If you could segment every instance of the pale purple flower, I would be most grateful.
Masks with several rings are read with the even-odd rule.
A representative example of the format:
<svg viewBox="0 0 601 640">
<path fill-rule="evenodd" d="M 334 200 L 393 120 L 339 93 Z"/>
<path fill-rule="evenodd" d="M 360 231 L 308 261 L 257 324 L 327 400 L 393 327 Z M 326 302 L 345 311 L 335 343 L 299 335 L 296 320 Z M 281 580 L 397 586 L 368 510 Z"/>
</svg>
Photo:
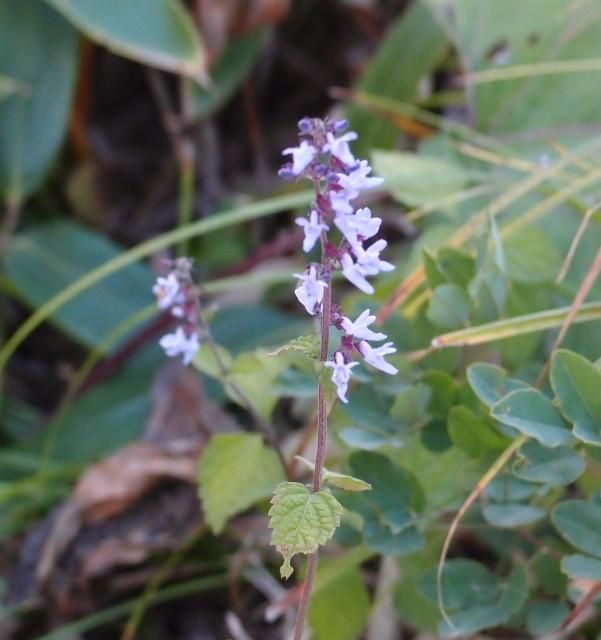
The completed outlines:
<svg viewBox="0 0 601 640">
<path fill-rule="evenodd" d="M 374 290 L 373 286 L 366 280 L 365 276 L 368 275 L 367 271 L 360 265 L 353 261 L 352 257 L 347 252 L 341 257 L 342 272 L 345 278 L 363 292 L 367 294 L 373 294 Z"/>
<path fill-rule="evenodd" d="M 384 182 L 383 178 L 375 177 L 369 177 L 369 173 L 373 170 L 366 160 L 362 160 L 348 175 L 341 173 L 338 174 L 338 182 L 346 191 L 359 191 L 372 188 L 378 186 Z"/>
<path fill-rule="evenodd" d="M 358 347 L 366 362 L 375 368 L 385 373 L 392 375 L 398 374 L 398 369 L 389 363 L 385 361 L 384 356 L 389 355 L 396 352 L 392 342 L 388 342 L 383 345 L 373 349 L 364 339 L 359 343 Z"/>
<path fill-rule="evenodd" d="M 370 310 L 366 310 L 353 322 L 348 317 L 342 316 L 341 325 L 348 335 L 350 335 L 360 339 L 367 340 L 378 341 L 386 339 L 387 335 L 375 332 L 368 328 L 376 319 L 376 316 L 370 314 Z"/>
<path fill-rule="evenodd" d="M 366 207 L 357 210 L 354 215 L 336 216 L 334 222 L 352 247 L 362 246 L 359 237 L 364 240 L 372 237 L 378 233 L 382 220 L 379 218 L 372 218 L 370 209 Z"/>
<path fill-rule="evenodd" d="M 329 230 L 328 226 L 320 221 L 319 215 L 316 210 L 312 210 L 308 220 L 305 218 L 297 218 L 295 221 L 297 225 L 303 227 L 305 236 L 303 243 L 303 250 L 307 252 L 311 251 L 323 231 Z"/>
<path fill-rule="evenodd" d="M 303 140 L 298 147 L 290 147 L 285 149 L 282 153 L 284 155 L 292 155 L 292 172 L 297 176 L 303 173 L 303 172 L 313 160 L 317 153 L 317 149 L 305 140 Z"/>
<path fill-rule="evenodd" d="M 349 202 L 355 198 L 360 194 L 356 191 L 349 192 L 345 191 L 337 191 L 331 190 L 329 196 L 332 209 L 337 215 L 345 215 L 352 214 L 354 210 L 353 206 Z"/>
<path fill-rule="evenodd" d="M 352 166 L 356 164 L 356 161 L 347 142 L 353 141 L 357 139 L 357 134 L 354 132 L 348 132 L 337 139 L 332 132 L 327 132 L 327 143 L 323 146 L 324 151 L 328 152 L 346 165 Z"/>
<path fill-rule="evenodd" d="M 175 333 L 167 334 L 160 339 L 159 344 L 164 350 L 167 356 L 172 357 L 183 356 L 183 363 L 186 365 L 192 361 L 196 353 L 200 347 L 200 343 L 196 332 L 193 332 L 188 336 L 181 326 L 176 328 Z"/>
<path fill-rule="evenodd" d="M 167 309 L 176 303 L 181 302 L 183 296 L 180 290 L 180 284 L 175 274 L 173 272 L 164 277 L 158 277 L 156 282 L 152 289 L 152 291 L 156 297 L 158 306 L 162 311 Z"/>
<path fill-rule="evenodd" d="M 332 382 L 337 386 L 337 395 L 342 402 L 347 403 L 346 393 L 348 389 L 348 384 L 350 380 L 352 368 L 358 364 L 357 362 L 345 362 L 345 358 L 342 352 L 337 351 L 334 357 L 334 361 L 329 361 L 324 363 L 325 366 L 333 369 L 332 378 Z"/>
<path fill-rule="evenodd" d="M 307 274 L 295 274 L 293 275 L 303 282 L 295 289 L 295 294 L 300 303 L 302 304 L 310 315 L 315 315 L 317 309 L 322 302 L 325 288 L 327 288 L 327 283 L 317 278 L 317 271 L 315 266 L 311 265 Z"/>
<path fill-rule="evenodd" d="M 386 261 L 380 259 L 380 253 L 386 248 L 387 243 L 384 239 L 378 240 L 366 249 L 358 247 L 356 250 L 357 263 L 367 275 L 375 275 L 381 271 L 387 272 L 395 269 L 394 265 Z"/>
</svg>

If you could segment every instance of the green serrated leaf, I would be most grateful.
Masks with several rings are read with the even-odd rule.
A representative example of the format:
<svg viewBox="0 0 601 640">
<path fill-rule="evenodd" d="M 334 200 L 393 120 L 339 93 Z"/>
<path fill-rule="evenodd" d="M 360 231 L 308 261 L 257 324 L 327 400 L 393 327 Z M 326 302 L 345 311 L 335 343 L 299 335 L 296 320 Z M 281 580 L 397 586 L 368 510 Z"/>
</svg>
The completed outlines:
<svg viewBox="0 0 601 640">
<path fill-rule="evenodd" d="M 279 347 L 275 350 L 269 353 L 270 356 L 277 356 L 283 353 L 291 351 L 300 353 L 312 359 L 317 360 L 319 356 L 320 344 L 319 338 L 315 333 L 310 335 L 300 336 Z"/>
<path fill-rule="evenodd" d="M 266 498 L 272 493 L 274 488 L 285 476 L 279 459 L 275 451 L 265 446 L 260 435 L 240 433 L 238 434 L 220 434 L 213 437 L 206 448 L 199 464 L 199 489 L 207 522 L 215 533 L 219 533 L 229 517 L 246 509 L 259 500 Z"/>
<path fill-rule="evenodd" d="M 369 483 L 353 476 L 332 471 L 324 467 L 322 475 L 322 483 L 329 483 L 339 488 L 349 491 L 366 491 L 372 488 Z M 298 455 L 294 457 L 300 461 L 311 470 L 314 471 L 315 467 L 315 464 L 303 457 Z"/>
<path fill-rule="evenodd" d="M 343 509 L 339 502 L 328 492 L 323 490 L 312 493 L 304 484 L 293 482 L 282 482 L 276 487 L 269 513 L 270 519 L 269 525 L 272 530 L 272 543 L 285 559 L 280 571 L 282 578 L 289 578 L 294 572 L 289 560 L 297 553 L 310 554 L 330 539 L 339 525 Z"/>
</svg>

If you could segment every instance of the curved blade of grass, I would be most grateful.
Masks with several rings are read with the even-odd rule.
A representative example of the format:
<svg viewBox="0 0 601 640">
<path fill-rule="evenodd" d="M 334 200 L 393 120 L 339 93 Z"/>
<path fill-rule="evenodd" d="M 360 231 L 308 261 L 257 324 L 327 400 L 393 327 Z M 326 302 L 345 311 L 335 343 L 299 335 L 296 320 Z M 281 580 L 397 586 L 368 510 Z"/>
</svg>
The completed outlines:
<svg viewBox="0 0 601 640">
<path fill-rule="evenodd" d="M 446 559 L 452 540 L 462 518 L 486 487 L 504 467 L 514 454 L 528 439 L 526 435 L 521 435 L 512 442 L 502 453 L 488 470 L 480 479 L 465 501 L 463 503 L 452 521 L 448 531 L 442 548 L 437 571 L 437 595 L 438 605 L 441 613 L 446 622 L 453 628 L 455 628 L 445 608 L 442 587 L 442 576 Z"/>
<path fill-rule="evenodd" d="M 515 184 L 512 188 L 502 194 L 486 207 L 476 213 L 450 237 L 444 246 L 458 247 L 471 238 L 479 227 L 489 216 L 493 217 L 497 215 L 507 207 L 548 179 L 556 176 L 566 167 L 574 163 L 575 158 L 585 155 L 601 147 L 601 137 L 597 137 L 576 148 L 571 156 L 564 157 L 548 168 L 541 168 Z M 521 222 L 527 215 L 529 220 L 539 217 L 583 188 L 601 177 L 601 171 L 593 171 L 585 175 L 536 205 L 517 220 L 509 225 L 510 230 L 504 232 L 507 236 L 521 226 Z M 384 322 L 408 297 L 414 291 L 425 282 L 425 272 L 423 266 L 418 266 L 405 279 L 382 307 L 377 317 L 379 322 Z"/>
<path fill-rule="evenodd" d="M 439 335 L 432 340 L 432 347 L 437 348 L 471 346 L 495 341 L 561 326 L 569 315 L 572 307 L 568 306 L 514 317 Z M 578 323 L 601 319 L 601 302 L 590 302 L 581 306 L 574 317 L 573 322 Z"/>
<path fill-rule="evenodd" d="M 263 200 L 228 211 L 216 214 L 208 218 L 168 232 L 141 244 L 92 270 L 54 296 L 32 314 L 17 330 L 6 343 L 0 352 L 0 373 L 16 349 L 29 335 L 34 330 L 60 308 L 92 285 L 130 264 L 169 246 L 176 244 L 186 239 L 199 236 L 237 224 L 308 204 L 313 196 L 313 192 L 303 191 L 296 193 Z"/>
<path fill-rule="evenodd" d="M 85 617 L 42 636 L 38 637 L 34 640 L 68 640 L 80 634 L 125 617 L 137 606 L 138 598 L 133 598 L 122 603 Z M 148 606 L 153 606 L 190 595 L 224 586 L 227 584 L 228 579 L 226 575 L 213 575 L 194 579 L 162 589 L 154 594 Z"/>
<path fill-rule="evenodd" d="M 464 76 L 464 85 L 472 85 L 511 80 L 522 78 L 529 78 L 548 75 L 579 73 L 597 72 L 601 71 L 601 59 L 597 58 L 589 59 L 550 61 L 529 64 L 515 65 L 502 68 L 490 69 L 469 73 Z"/>
</svg>

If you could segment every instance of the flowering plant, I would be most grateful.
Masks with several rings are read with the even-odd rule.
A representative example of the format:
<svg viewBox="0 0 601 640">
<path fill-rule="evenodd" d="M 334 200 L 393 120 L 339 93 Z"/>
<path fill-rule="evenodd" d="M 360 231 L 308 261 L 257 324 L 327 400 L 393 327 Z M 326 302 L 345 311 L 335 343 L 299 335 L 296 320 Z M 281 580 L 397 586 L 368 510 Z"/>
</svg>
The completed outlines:
<svg viewBox="0 0 601 640">
<path fill-rule="evenodd" d="M 320 358 L 325 368 L 330 369 L 339 400 L 346 404 L 353 368 L 359 364 L 354 358 L 358 356 L 371 366 L 393 376 L 398 370 L 384 358 L 396 352 L 391 341 L 375 347 L 369 343 L 385 341 L 387 336 L 370 328 L 377 318 L 366 309 L 354 321 L 342 313 L 332 296 L 333 274 L 341 270 L 343 277 L 365 294 L 373 294 L 374 288 L 368 278 L 395 268 L 391 263 L 380 257 L 388 243 L 382 239 L 371 241 L 379 232 L 382 220 L 373 216 L 369 207 L 355 208 L 354 202 L 362 191 L 379 186 L 383 180 L 370 175 L 372 170 L 367 161 L 355 159 L 349 144 L 358 137 L 354 132 L 344 132 L 348 125 L 343 119 L 338 121 L 304 118 L 299 123 L 299 146 L 285 149 L 283 153 L 292 159 L 280 169 L 280 176 L 286 179 L 307 178 L 313 183 L 315 197 L 307 217 L 296 218 L 296 223 L 304 230 L 303 251 L 309 254 L 318 243 L 322 251 L 320 262 L 310 261 L 303 273 L 294 275 L 299 281 L 294 293 L 308 314 L 320 316 Z M 317 414 L 318 418 L 317 450 L 311 495 L 304 485 L 296 483 L 282 483 L 277 487 L 270 512 L 273 531 L 272 541 L 284 556 L 282 575 L 286 577 L 292 573 L 290 558 L 297 552 L 307 553 L 310 557 L 295 629 L 295 640 L 301 639 L 317 563 L 318 546 L 330 538 L 339 523 L 342 509 L 337 500 L 322 488 L 327 438 L 327 410 L 323 383 L 318 384 Z M 340 332 L 340 342 L 330 355 L 329 336 L 331 325 Z M 348 476 L 345 488 L 352 490 L 365 490 L 370 486 Z M 329 233 L 336 227 L 340 235 L 335 241 Z M 306 514 L 312 512 L 316 518 L 312 521 Z"/>
</svg>

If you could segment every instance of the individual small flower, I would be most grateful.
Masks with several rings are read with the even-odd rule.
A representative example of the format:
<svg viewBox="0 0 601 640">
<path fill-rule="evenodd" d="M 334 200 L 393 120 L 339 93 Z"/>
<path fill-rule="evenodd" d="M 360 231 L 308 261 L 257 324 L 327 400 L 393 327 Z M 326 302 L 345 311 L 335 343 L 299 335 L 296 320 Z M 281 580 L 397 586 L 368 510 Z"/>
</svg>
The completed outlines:
<svg viewBox="0 0 601 640">
<path fill-rule="evenodd" d="M 298 176 L 306 169 L 313 160 L 317 153 L 317 149 L 305 140 L 303 140 L 298 147 L 291 147 L 287 148 L 283 151 L 283 155 L 292 155 L 293 159 L 292 164 L 292 172 Z"/>
<path fill-rule="evenodd" d="M 322 231 L 330 230 L 328 226 L 320 221 L 319 215 L 316 210 L 312 210 L 308 220 L 305 218 L 297 218 L 295 221 L 297 225 L 303 227 L 305 236 L 303 243 L 303 250 L 307 252 L 311 251 L 315 244 L 321 236 Z"/>
<path fill-rule="evenodd" d="M 358 347 L 366 362 L 375 368 L 385 373 L 392 375 L 398 374 L 398 369 L 384 360 L 384 356 L 389 355 L 396 352 L 392 342 L 388 342 L 383 345 L 373 349 L 364 339 L 359 343 Z"/>
<path fill-rule="evenodd" d="M 373 170 L 366 160 L 361 160 L 357 166 L 351 170 L 351 171 L 348 175 L 341 173 L 338 174 L 338 182 L 346 191 L 356 190 L 360 191 L 365 189 L 369 189 L 378 186 L 384 182 L 383 178 L 375 177 L 369 177 L 369 173 Z"/>
<path fill-rule="evenodd" d="M 367 340 L 378 341 L 386 339 L 387 335 L 375 332 L 368 328 L 376 319 L 376 316 L 370 314 L 370 310 L 366 310 L 353 322 L 347 317 L 343 316 L 341 320 L 341 325 L 348 335 L 350 335 L 360 339 Z"/>
<path fill-rule="evenodd" d="M 295 290 L 296 297 L 310 315 L 315 315 L 316 311 L 323 300 L 324 290 L 328 287 L 327 283 L 317 278 L 317 270 L 315 266 L 310 265 L 308 274 L 295 274 L 293 275 L 303 282 Z"/>
<path fill-rule="evenodd" d="M 353 213 L 354 209 L 350 202 L 359 195 L 359 192 L 353 191 L 348 192 L 344 190 L 340 191 L 331 190 L 329 194 L 330 204 L 334 212 L 338 215 L 348 215 Z"/>
<path fill-rule="evenodd" d="M 387 272 L 395 269 L 394 265 L 386 261 L 380 259 L 380 253 L 386 248 L 387 244 L 386 240 L 380 239 L 366 249 L 360 247 L 356 252 L 357 260 L 357 264 L 364 270 L 366 275 L 375 275 L 381 271 Z"/>
<path fill-rule="evenodd" d="M 370 209 L 366 207 L 357 210 L 354 215 L 336 216 L 334 222 L 351 246 L 354 248 L 361 245 L 361 241 L 372 237 L 378 233 L 382 220 L 379 218 L 372 218 Z"/>
<path fill-rule="evenodd" d="M 180 284 L 175 274 L 172 272 L 165 277 L 158 277 L 156 282 L 152 289 L 153 292 L 157 299 L 157 304 L 162 311 L 167 309 L 176 303 L 181 302 L 182 296 L 180 289 Z"/>
<path fill-rule="evenodd" d="M 196 353 L 200 349 L 200 344 L 197 333 L 195 331 L 187 335 L 183 328 L 179 326 L 174 333 L 164 335 L 159 342 L 160 346 L 164 349 L 167 356 L 172 357 L 183 356 L 183 363 L 186 365 L 192 361 Z"/>
<path fill-rule="evenodd" d="M 367 271 L 357 263 L 353 261 L 352 257 L 346 252 L 341 258 L 342 273 L 346 279 L 366 294 L 373 294 L 374 290 L 373 286 L 366 280 L 365 276 L 368 275 Z"/>
<path fill-rule="evenodd" d="M 356 165 L 356 161 L 350 149 L 348 142 L 353 141 L 357 139 L 357 134 L 354 132 L 350 132 L 346 133 L 337 139 L 332 132 L 327 132 L 327 143 L 323 146 L 324 151 L 328 152 L 339 160 L 344 164 L 348 166 Z"/>
<path fill-rule="evenodd" d="M 346 393 L 348 389 L 348 384 L 350 380 L 352 368 L 358 364 L 357 362 L 345 362 L 344 354 L 340 351 L 337 351 L 334 357 L 334 361 L 329 361 L 324 363 L 325 366 L 333 369 L 332 378 L 332 382 L 337 386 L 337 395 L 342 402 L 347 403 Z"/>
</svg>

